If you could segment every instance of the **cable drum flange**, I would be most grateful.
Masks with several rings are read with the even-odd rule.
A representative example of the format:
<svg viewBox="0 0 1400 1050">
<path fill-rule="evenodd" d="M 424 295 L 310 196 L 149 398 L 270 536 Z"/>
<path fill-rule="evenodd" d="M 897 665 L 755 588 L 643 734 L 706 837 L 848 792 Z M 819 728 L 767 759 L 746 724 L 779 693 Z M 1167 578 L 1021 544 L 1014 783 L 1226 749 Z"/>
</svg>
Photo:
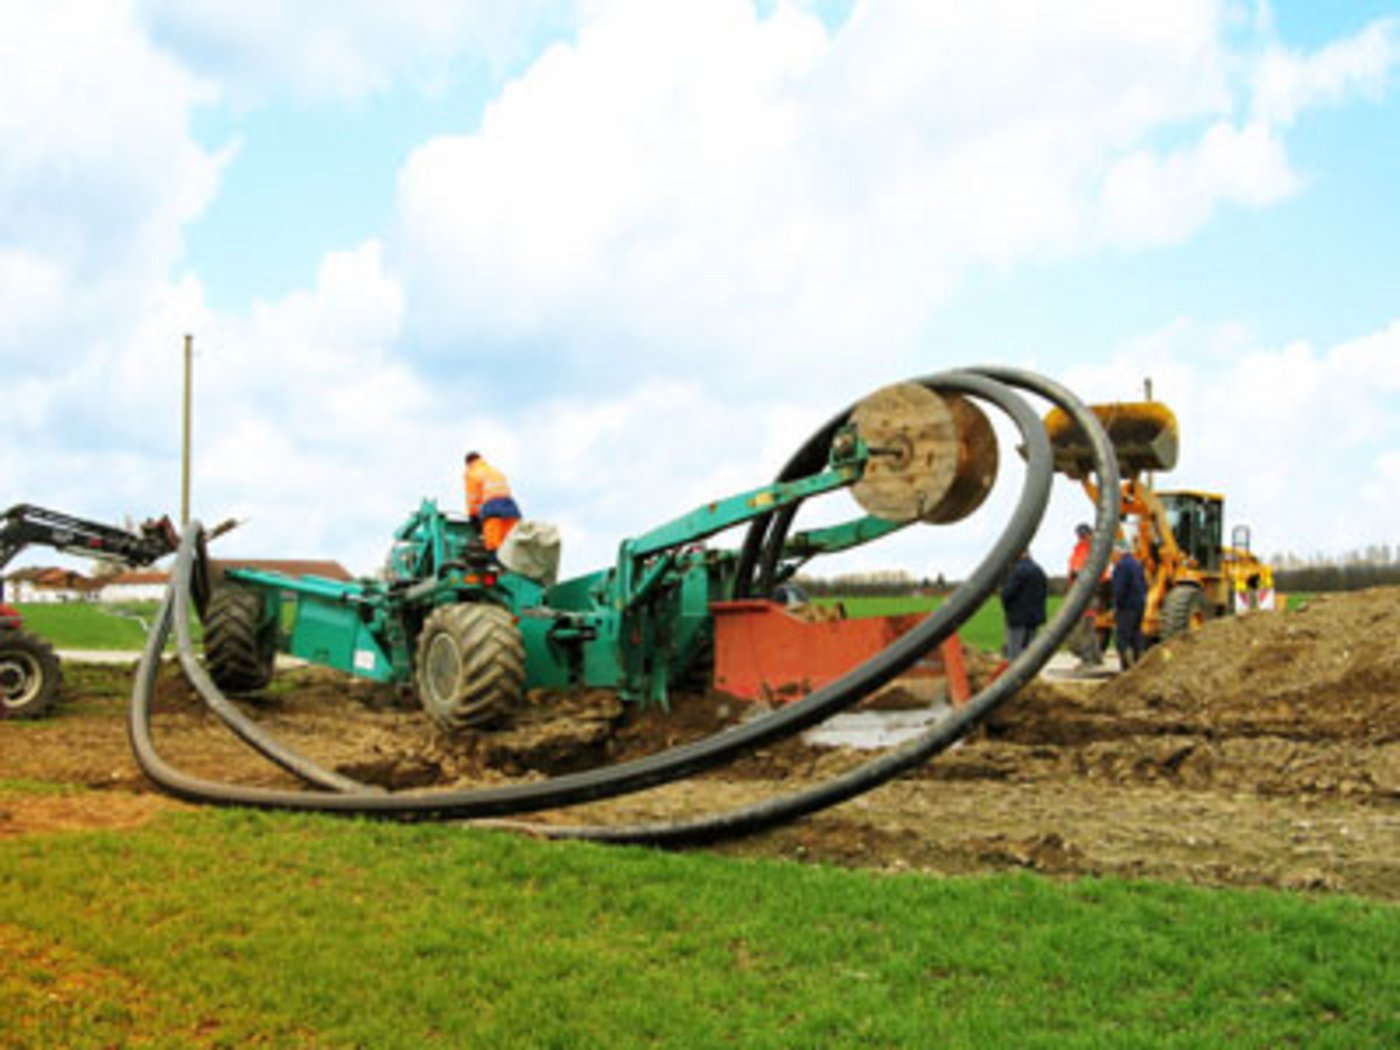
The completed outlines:
<svg viewBox="0 0 1400 1050">
<path fill-rule="evenodd" d="M 943 399 L 952 414 L 958 436 L 957 463 L 952 483 L 940 501 L 920 515 L 920 521 L 930 524 L 950 524 L 967 518 L 982 505 L 994 486 L 999 466 L 999 453 L 995 433 L 985 413 L 969 398 L 961 395 L 950 395 Z"/>
</svg>

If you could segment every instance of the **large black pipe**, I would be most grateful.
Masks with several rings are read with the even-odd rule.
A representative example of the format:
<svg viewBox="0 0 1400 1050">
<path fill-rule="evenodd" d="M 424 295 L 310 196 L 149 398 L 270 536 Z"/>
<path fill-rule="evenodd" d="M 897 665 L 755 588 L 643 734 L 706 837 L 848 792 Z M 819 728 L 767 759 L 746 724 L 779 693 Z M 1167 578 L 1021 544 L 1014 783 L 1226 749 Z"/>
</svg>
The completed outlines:
<svg viewBox="0 0 1400 1050">
<path fill-rule="evenodd" d="M 159 755 L 150 736 L 150 709 L 160 652 L 168 636 L 174 609 L 187 607 L 194 542 L 183 543 L 171 584 L 138 672 L 128 723 L 134 752 L 145 773 L 169 792 L 194 800 L 223 804 L 408 818 L 460 819 L 522 813 L 585 802 L 650 787 L 702 771 L 744 752 L 800 731 L 851 704 L 899 674 L 970 615 L 992 590 L 1001 567 L 1029 542 L 1042 515 L 1049 490 L 1050 458 L 1044 430 L 1027 406 L 998 383 L 970 373 L 950 373 L 924 382 L 981 396 L 1009 412 L 1021 430 L 1028 457 L 1026 480 L 1017 512 L 984 564 L 952 598 L 896 643 L 838 681 L 796 704 L 721 734 L 633 762 L 531 784 L 488 789 L 384 795 L 344 787 L 341 794 L 325 795 L 234 785 L 192 777 L 168 765 Z M 192 658 L 187 637 L 181 643 L 182 659 Z M 198 536 L 197 525 L 186 534 Z M 217 693 L 209 682 L 200 683 Z"/>
<path fill-rule="evenodd" d="M 1090 435 L 1099 492 L 1095 508 L 1095 532 L 1088 559 L 1054 619 L 994 682 L 946 719 L 903 746 L 807 790 L 722 813 L 678 821 L 629 826 L 551 827 L 540 830 L 547 837 L 613 842 L 675 845 L 705 842 L 751 833 L 827 808 L 871 790 L 921 765 L 962 739 L 1029 681 L 1063 642 L 1083 614 L 1095 590 L 1111 550 L 1119 515 L 1119 483 L 1116 456 L 1096 417 L 1065 388 L 1036 375 L 1009 369 L 984 369 L 983 374 L 1040 395 L 1062 407 Z M 770 542 L 781 543 L 781 535 L 770 534 Z"/>
</svg>

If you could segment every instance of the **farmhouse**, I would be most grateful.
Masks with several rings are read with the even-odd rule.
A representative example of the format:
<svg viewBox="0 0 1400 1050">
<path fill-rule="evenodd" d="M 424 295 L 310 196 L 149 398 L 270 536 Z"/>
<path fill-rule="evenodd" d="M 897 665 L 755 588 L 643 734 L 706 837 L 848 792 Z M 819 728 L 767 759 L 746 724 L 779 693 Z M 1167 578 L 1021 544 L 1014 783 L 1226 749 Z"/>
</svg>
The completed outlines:
<svg viewBox="0 0 1400 1050">
<path fill-rule="evenodd" d="M 122 571 L 106 577 L 100 583 L 100 589 L 97 593 L 97 600 L 103 603 L 158 602 L 163 598 L 169 579 L 167 572 L 152 570 Z"/>
<path fill-rule="evenodd" d="M 169 574 L 163 571 L 151 570 L 131 570 L 112 575 L 100 584 L 97 600 L 106 603 L 161 601 L 169 584 Z M 214 562 L 215 571 L 233 568 L 245 568 L 279 572 L 291 576 L 312 575 L 344 582 L 353 579 L 350 573 L 337 561 L 297 559 L 259 559 L 221 560 Z"/>
<path fill-rule="evenodd" d="M 4 594 L 7 600 L 18 603 L 98 602 L 108 604 L 160 602 L 170 581 L 168 572 L 152 569 L 126 570 L 91 578 L 77 571 L 54 567 L 30 567 L 17 570 L 4 578 Z M 310 575 L 347 583 L 355 578 L 338 561 L 306 559 L 237 559 L 216 561 L 215 569 L 244 568 L 272 571 L 295 577 Z"/>
<path fill-rule="evenodd" d="M 60 603 L 80 601 L 92 601 L 99 584 L 77 571 L 54 567 L 29 567 L 17 570 L 5 577 L 5 594 L 10 601 L 21 603 Z"/>
</svg>

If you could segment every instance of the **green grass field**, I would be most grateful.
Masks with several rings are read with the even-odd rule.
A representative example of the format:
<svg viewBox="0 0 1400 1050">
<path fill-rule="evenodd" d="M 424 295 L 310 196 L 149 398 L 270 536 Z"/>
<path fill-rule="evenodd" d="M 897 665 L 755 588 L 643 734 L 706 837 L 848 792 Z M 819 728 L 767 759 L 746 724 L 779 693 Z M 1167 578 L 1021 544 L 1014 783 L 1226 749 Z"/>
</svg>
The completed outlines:
<svg viewBox="0 0 1400 1050">
<path fill-rule="evenodd" d="M 61 604 L 25 604 L 16 606 L 25 618 L 27 628 L 60 648 L 104 650 L 138 650 L 144 645 L 146 633 L 156 612 L 156 603 L 140 603 L 113 608 L 84 603 Z M 942 599 L 901 597 L 862 597 L 839 599 L 818 599 L 817 604 L 828 605 L 840 600 L 851 617 L 860 617 L 930 611 L 938 605 Z M 1000 651 L 1004 638 L 1004 619 L 999 601 L 993 597 L 958 632 L 964 645 L 990 652 Z M 1049 613 L 1052 617 L 1062 601 L 1057 595 L 1049 599 Z M 1289 595 L 1288 604 L 1292 608 L 1307 598 Z M 193 625 L 197 637 L 201 631 L 197 620 Z"/>
<path fill-rule="evenodd" d="M 157 611 L 156 603 L 140 603 L 115 608 L 87 603 L 25 604 L 17 606 L 25 620 L 26 629 L 46 639 L 57 648 L 103 650 L 138 650 L 144 646 L 147 631 Z M 999 649 L 1002 643 L 1004 622 L 999 602 L 991 600 L 959 632 L 965 644 L 991 651 Z M 925 612 L 937 606 L 939 599 L 913 598 L 843 598 L 849 616 L 891 615 L 908 612 Z M 1051 610 L 1058 606 L 1059 598 L 1051 598 Z"/>
<path fill-rule="evenodd" d="M 56 647 L 65 648 L 103 650 L 139 650 L 143 645 L 157 607 L 155 603 L 143 603 L 115 606 L 84 602 L 56 604 L 42 603 L 24 603 L 16 606 L 25 621 L 25 629 L 47 640 Z"/>
<path fill-rule="evenodd" d="M 74 833 L 0 840 L 0 1027 L 10 1047 L 149 1045 L 447 1047 L 790 1047 L 1393 1046 L 1400 1042 L 1400 908 L 1360 901 L 1095 880 L 1059 883 L 1038 877 L 935 878 L 573 844 L 547 844 L 484 831 L 213 811 L 163 817 L 139 831 Z M 0 785 L 0 801 L 31 789 Z"/>
<path fill-rule="evenodd" d="M 999 652 L 1004 644 L 1005 623 L 1000 600 L 993 598 L 984 603 L 978 610 L 959 630 L 959 637 L 965 646 L 989 652 Z M 839 599 L 818 599 L 818 604 L 832 604 L 838 601 L 845 607 L 848 617 L 883 616 L 917 612 L 925 613 L 937 607 L 943 599 L 936 598 L 894 597 L 862 597 Z M 1053 616 L 1063 599 L 1053 595 L 1048 601 L 1048 615 Z"/>
<path fill-rule="evenodd" d="M 158 610 L 157 602 L 124 604 L 115 606 L 96 603 L 23 603 L 15 606 L 23 618 L 26 630 L 46 640 L 56 648 L 107 651 L 139 651 L 144 647 L 149 630 Z M 197 638 L 201 636 L 202 628 L 196 617 L 192 617 L 192 627 Z"/>
</svg>

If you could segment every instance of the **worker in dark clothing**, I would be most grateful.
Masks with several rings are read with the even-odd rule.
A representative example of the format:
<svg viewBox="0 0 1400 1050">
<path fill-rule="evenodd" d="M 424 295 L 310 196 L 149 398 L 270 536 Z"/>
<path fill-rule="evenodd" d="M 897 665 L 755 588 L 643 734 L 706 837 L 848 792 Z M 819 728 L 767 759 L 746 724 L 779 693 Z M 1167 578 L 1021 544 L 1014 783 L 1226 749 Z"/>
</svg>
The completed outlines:
<svg viewBox="0 0 1400 1050">
<path fill-rule="evenodd" d="M 1111 584 L 1115 614 L 1115 643 L 1124 671 L 1140 660 L 1144 647 L 1142 624 L 1147 594 L 1147 581 L 1141 564 L 1126 544 L 1122 544 L 1115 553 Z"/>
<path fill-rule="evenodd" d="M 1024 551 L 1010 571 L 1000 593 L 1006 624 L 1006 641 L 1004 653 L 1008 660 L 1014 660 L 1032 641 L 1040 626 L 1046 622 L 1046 610 L 1048 591 L 1048 582 L 1045 572 L 1032 558 L 1029 551 Z"/>
</svg>

